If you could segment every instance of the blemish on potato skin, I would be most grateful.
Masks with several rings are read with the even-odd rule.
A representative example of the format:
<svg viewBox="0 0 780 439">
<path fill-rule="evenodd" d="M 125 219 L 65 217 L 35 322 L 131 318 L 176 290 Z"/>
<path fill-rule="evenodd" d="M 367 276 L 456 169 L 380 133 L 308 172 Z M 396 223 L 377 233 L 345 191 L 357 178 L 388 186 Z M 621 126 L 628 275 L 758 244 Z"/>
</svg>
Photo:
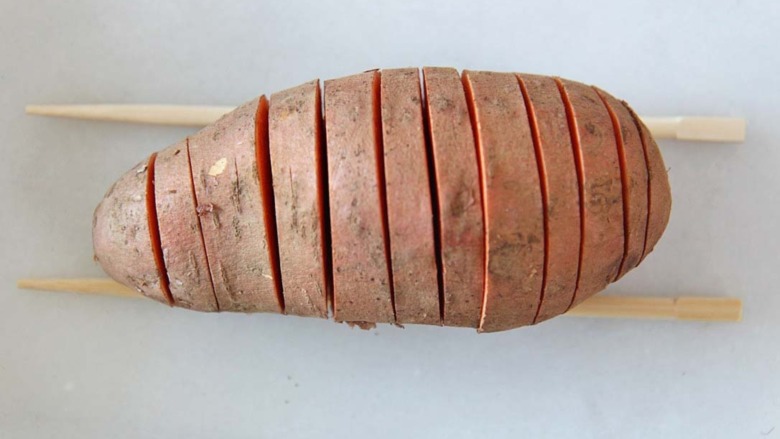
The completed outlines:
<svg viewBox="0 0 780 439">
<path fill-rule="evenodd" d="M 227 164 L 227 158 L 223 157 L 218 160 L 209 168 L 208 175 L 215 177 L 221 174 L 225 171 Z"/>
<path fill-rule="evenodd" d="M 237 238 L 241 238 L 241 233 L 240 222 L 239 218 L 236 216 L 237 217 L 233 217 L 232 224 L 234 232 L 234 236 Z"/>
<path fill-rule="evenodd" d="M 230 198 L 238 214 L 240 215 L 243 213 L 242 209 L 242 205 L 241 201 L 243 193 L 243 186 L 239 177 L 238 174 L 237 164 L 234 163 L 235 169 L 235 178 L 231 182 L 231 191 Z"/>
<path fill-rule="evenodd" d="M 430 105 L 435 109 L 442 112 L 450 110 L 453 106 L 452 100 L 446 97 L 442 96 L 433 96 L 429 102 Z"/>
<path fill-rule="evenodd" d="M 221 224 L 219 220 L 218 209 L 213 203 L 204 203 L 206 204 L 201 204 L 196 207 L 196 211 L 199 217 L 203 217 L 208 215 L 211 217 L 212 223 L 215 228 L 221 227 Z"/>
<path fill-rule="evenodd" d="M 221 262 L 217 262 L 217 271 L 220 279 L 225 290 L 230 298 L 234 300 L 233 291 L 229 277 L 226 271 Z"/>
<path fill-rule="evenodd" d="M 590 183 L 589 190 L 590 196 L 588 200 L 589 207 L 593 213 L 598 214 L 605 212 L 617 205 L 622 203 L 622 193 L 613 187 L 620 182 L 612 178 L 602 178 Z"/>
<path fill-rule="evenodd" d="M 215 210 L 215 206 L 211 203 L 204 203 L 206 204 L 201 204 L 196 207 L 196 211 L 199 216 L 203 216 L 214 211 Z"/>
<path fill-rule="evenodd" d="M 194 254 L 193 252 L 188 252 L 189 258 L 189 263 L 192 268 L 194 276 L 194 277 L 199 284 L 200 280 L 200 269 Z"/>
<path fill-rule="evenodd" d="M 476 204 L 476 198 L 474 192 L 464 184 L 461 184 L 456 196 L 452 198 L 452 199 L 448 206 L 447 214 L 451 217 L 460 217 L 465 214 L 467 210 Z"/>
</svg>

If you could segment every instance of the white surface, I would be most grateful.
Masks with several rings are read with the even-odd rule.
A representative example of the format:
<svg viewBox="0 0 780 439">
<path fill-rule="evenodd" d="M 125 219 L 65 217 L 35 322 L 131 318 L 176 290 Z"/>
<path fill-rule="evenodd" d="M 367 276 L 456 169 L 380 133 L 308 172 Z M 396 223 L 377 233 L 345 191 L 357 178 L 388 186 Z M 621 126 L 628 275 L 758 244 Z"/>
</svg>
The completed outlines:
<svg viewBox="0 0 780 439">
<path fill-rule="evenodd" d="M 780 3 L 773 1 L 577 1 L 495 2 L 488 8 L 475 1 L 409 2 L 335 2 L 35 1 L 1 0 L 0 5 L 0 185 L 2 245 L 0 252 L 0 438 L 262 437 L 570 437 L 780 437 L 779 272 L 780 176 L 778 58 Z M 385 326 L 366 332 L 323 321 L 264 315 L 208 315 L 169 309 L 152 302 L 17 291 L 13 285 L 17 277 L 100 275 L 91 258 L 90 228 L 93 209 L 110 183 L 140 158 L 183 137 L 190 130 L 26 117 L 22 108 L 29 103 L 129 103 L 234 104 L 314 78 L 332 78 L 372 68 L 445 64 L 462 68 L 549 73 L 600 85 L 647 115 L 734 115 L 748 118 L 748 142 L 742 145 L 662 144 L 675 196 L 671 224 L 654 255 L 609 291 L 631 294 L 737 295 L 745 299 L 744 322 L 735 324 L 616 321 L 559 318 L 537 327 L 492 335 L 478 335 L 468 330 Z"/>
</svg>

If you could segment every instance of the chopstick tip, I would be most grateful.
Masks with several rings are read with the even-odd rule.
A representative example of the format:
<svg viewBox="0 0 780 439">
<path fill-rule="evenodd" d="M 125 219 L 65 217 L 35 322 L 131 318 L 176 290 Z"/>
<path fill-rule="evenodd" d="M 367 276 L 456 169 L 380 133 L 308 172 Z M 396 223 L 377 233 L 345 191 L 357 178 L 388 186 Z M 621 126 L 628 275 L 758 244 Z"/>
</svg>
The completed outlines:
<svg viewBox="0 0 780 439">
<path fill-rule="evenodd" d="M 25 108 L 25 113 L 29 115 L 40 115 L 43 110 L 44 106 L 40 105 L 26 105 Z"/>
</svg>

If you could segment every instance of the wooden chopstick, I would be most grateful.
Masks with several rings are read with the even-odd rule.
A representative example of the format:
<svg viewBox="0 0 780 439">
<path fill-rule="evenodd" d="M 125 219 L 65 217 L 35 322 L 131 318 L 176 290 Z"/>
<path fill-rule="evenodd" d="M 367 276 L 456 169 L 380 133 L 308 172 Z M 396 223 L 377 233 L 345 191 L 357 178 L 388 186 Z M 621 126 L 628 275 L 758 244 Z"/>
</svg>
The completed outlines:
<svg viewBox="0 0 780 439">
<path fill-rule="evenodd" d="M 228 112 L 232 111 L 236 107 L 222 106 L 204 106 L 162 105 L 102 104 L 100 105 L 30 105 L 26 107 L 26 114 L 92 120 L 151 124 L 181 126 L 205 126 L 212 123 Z"/>
<path fill-rule="evenodd" d="M 597 295 L 588 299 L 575 308 L 571 309 L 566 315 L 584 317 L 621 318 L 678 320 L 717 321 L 728 321 L 735 322 L 741 320 L 742 310 L 741 300 L 736 298 L 722 297 L 680 297 L 674 298 Z"/>
<path fill-rule="evenodd" d="M 26 114 L 94 120 L 184 126 L 203 126 L 211 124 L 223 115 L 233 110 L 231 106 L 146 105 L 124 104 L 98 104 L 96 105 L 30 105 L 26 107 Z M 646 117 L 641 117 L 656 139 L 670 139 L 711 142 L 741 142 L 745 140 L 746 122 L 741 118 L 717 117 Z"/>
<path fill-rule="evenodd" d="M 639 319 L 687 320 L 732 322 L 741 320 L 742 307 L 741 300 L 734 298 L 704 297 L 682 297 L 676 298 L 597 295 L 585 301 L 564 315 L 581 317 Z M 74 279 L 20 279 L 17 283 L 18 288 L 31 290 L 54 291 L 140 298 L 141 294 L 132 289 L 107 278 L 78 278 Z"/>
<path fill-rule="evenodd" d="M 109 278 L 49 278 L 47 279 L 35 278 L 29 279 L 19 279 L 16 286 L 21 289 L 43 291 L 67 292 L 137 298 L 143 297 L 140 293 L 132 289 Z"/>
<path fill-rule="evenodd" d="M 719 117 L 640 117 L 656 139 L 668 139 L 717 142 L 744 142 L 746 134 L 746 121 L 741 118 Z"/>
</svg>

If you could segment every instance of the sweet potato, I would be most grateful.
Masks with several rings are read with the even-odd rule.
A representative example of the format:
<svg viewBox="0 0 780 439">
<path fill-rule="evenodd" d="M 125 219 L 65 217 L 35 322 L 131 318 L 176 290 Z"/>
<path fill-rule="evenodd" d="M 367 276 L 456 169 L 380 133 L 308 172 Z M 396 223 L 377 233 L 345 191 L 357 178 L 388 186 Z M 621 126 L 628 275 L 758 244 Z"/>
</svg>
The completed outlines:
<svg viewBox="0 0 780 439">
<path fill-rule="evenodd" d="M 580 234 L 581 228 L 579 188 L 572 143 L 564 105 L 555 82 L 551 77 L 524 74 L 519 76 L 529 114 L 537 148 L 545 210 L 546 262 L 541 303 L 535 319 L 537 323 L 564 312 L 569 308 L 576 288 L 579 265 Z"/>
<path fill-rule="evenodd" d="M 246 103 L 189 139 L 189 147 L 199 216 L 219 308 L 223 311 L 250 312 L 254 311 L 281 312 L 282 308 L 274 283 L 268 232 L 264 219 L 265 213 L 260 191 L 259 166 L 256 160 L 256 127 L 259 104 L 263 102 L 263 97 Z"/>
<path fill-rule="evenodd" d="M 381 71 L 381 118 L 387 197 L 387 207 L 396 315 L 397 323 L 416 323 L 439 324 L 441 320 L 434 239 L 432 205 L 427 162 L 426 145 L 422 114 L 422 101 L 418 69 L 396 69 Z"/>
<path fill-rule="evenodd" d="M 485 220 L 486 258 L 485 288 L 480 331 L 498 331 L 533 324 L 541 297 L 544 248 L 543 212 L 539 175 L 530 126 L 517 77 L 512 74 L 466 71 L 463 76 L 477 137 L 477 148 L 480 158 L 484 216 Z"/>
<path fill-rule="evenodd" d="M 580 273 L 572 307 L 603 289 L 618 276 L 624 253 L 623 195 L 615 132 L 607 110 L 595 90 L 581 83 L 559 79 L 558 83 L 567 111 L 579 175 L 582 223 L 580 257 Z"/>
<path fill-rule="evenodd" d="M 93 246 L 96 260 L 107 274 L 117 281 L 161 303 L 174 304 L 166 285 L 166 274 L 160 271 L 156 260 L 158 247 L 153 238 L 156 219 L 152 211 L 154 196 L 150 166 L 154 164 L 152 156 L 133 167 L 111 186 L 96 209 L 93 221 Z"/>
<path fill-rule="evenodd" d="M 155 162 L 155 175 L 154 182 L 156 209 L 162 252 L 172 297 L 177 306 L 203 311 L 219 311 L 217 303 L 195 203 L 194 188 L 191 177 L 187 139 L 159 153 Z"/>
<path fill-rule="evenodd" d="M 484 231 L 478 166 L 473 132 L 460 74 L 453 68 L 424 68 L 424 77 L 426 105 L 429 122 L 432 160 L 437 198 L 438 223 L 440 242 L 443 312 L 443 324 L 451 326 L 479 327 L 482 303 L 484 274 Z"/>
<path fill-rule="evenodd" d="M 618 278 L 622 277 L 627 271 L 635 267 L 641 259 L 644 251 L 648 212 L 648 189 L 649 185 L 647 167 L 641 138 L 637 127 L 632 117 L 626 108 L 616 99 L 603 90 L 596 89 L 608 110 L 613 123 L 621 166 L 624 218 L 624 254 Z"/>
<path fill-rule="evenodd" d="M 369 72 L 341 79 L 326 81 L 324 86 L 325 122 L 327 142 L 330 219 L 332 237 L 333 293 L 334 318 L 339 321 L 366 322 L 395 322 L 392 291 L 392 281 L 389 269 L 389 254 L 386 245 L 386 223 L 381 139 L 379 89 L 379 72 Z"/>
<path fill-rule="evenodd" d="M 318 80 L 250 101 L 205 129 L 138 164 L 115 183 L 95 211 L 93 235 L 96 259 L 111 277 L 162 303 L 203 311 L 260 311 L 333 318 L 363 327 L 382 322 L 474 327 L 486 332 L 534 324 L 565 312 L 634 268 L 656 245 L 668 222 L 671 205 L 670 188 L 661 154 L 647 129 L 626 104 L 597 88 L 558 78 L 512 73 L 458 72 L 447 68 L 424 68 L 422 85 L 417 69 L 374 71 L 325 82 L 321 100 Z"/>
<path fill-rule="evenodd" d="M 642 260 L 652 251 L 663 233 L 669 221 L 671 210 L 671 191 L 665 165 L 661 154 L 655 141 L 650 134 L 649 130 L 626 103 L 622 102 L 623 106 L 629 111 L 640 133 L 647 165 L 648 181 L 648 212 L 645 242 L 642 256 Z"/>
<path fill-rule="evenodd" d="M 321 105 L 318 81 L 313 81 L 297 87 L 273 94 L 270 99 L 269 118 L 270 152 L 276 218 L 285 309 L 288 314 L 306 316 L 327 317 L 327 281 L 326 276 L 324 223 L 323 184 L 321 174 Z"/>
</svg>

